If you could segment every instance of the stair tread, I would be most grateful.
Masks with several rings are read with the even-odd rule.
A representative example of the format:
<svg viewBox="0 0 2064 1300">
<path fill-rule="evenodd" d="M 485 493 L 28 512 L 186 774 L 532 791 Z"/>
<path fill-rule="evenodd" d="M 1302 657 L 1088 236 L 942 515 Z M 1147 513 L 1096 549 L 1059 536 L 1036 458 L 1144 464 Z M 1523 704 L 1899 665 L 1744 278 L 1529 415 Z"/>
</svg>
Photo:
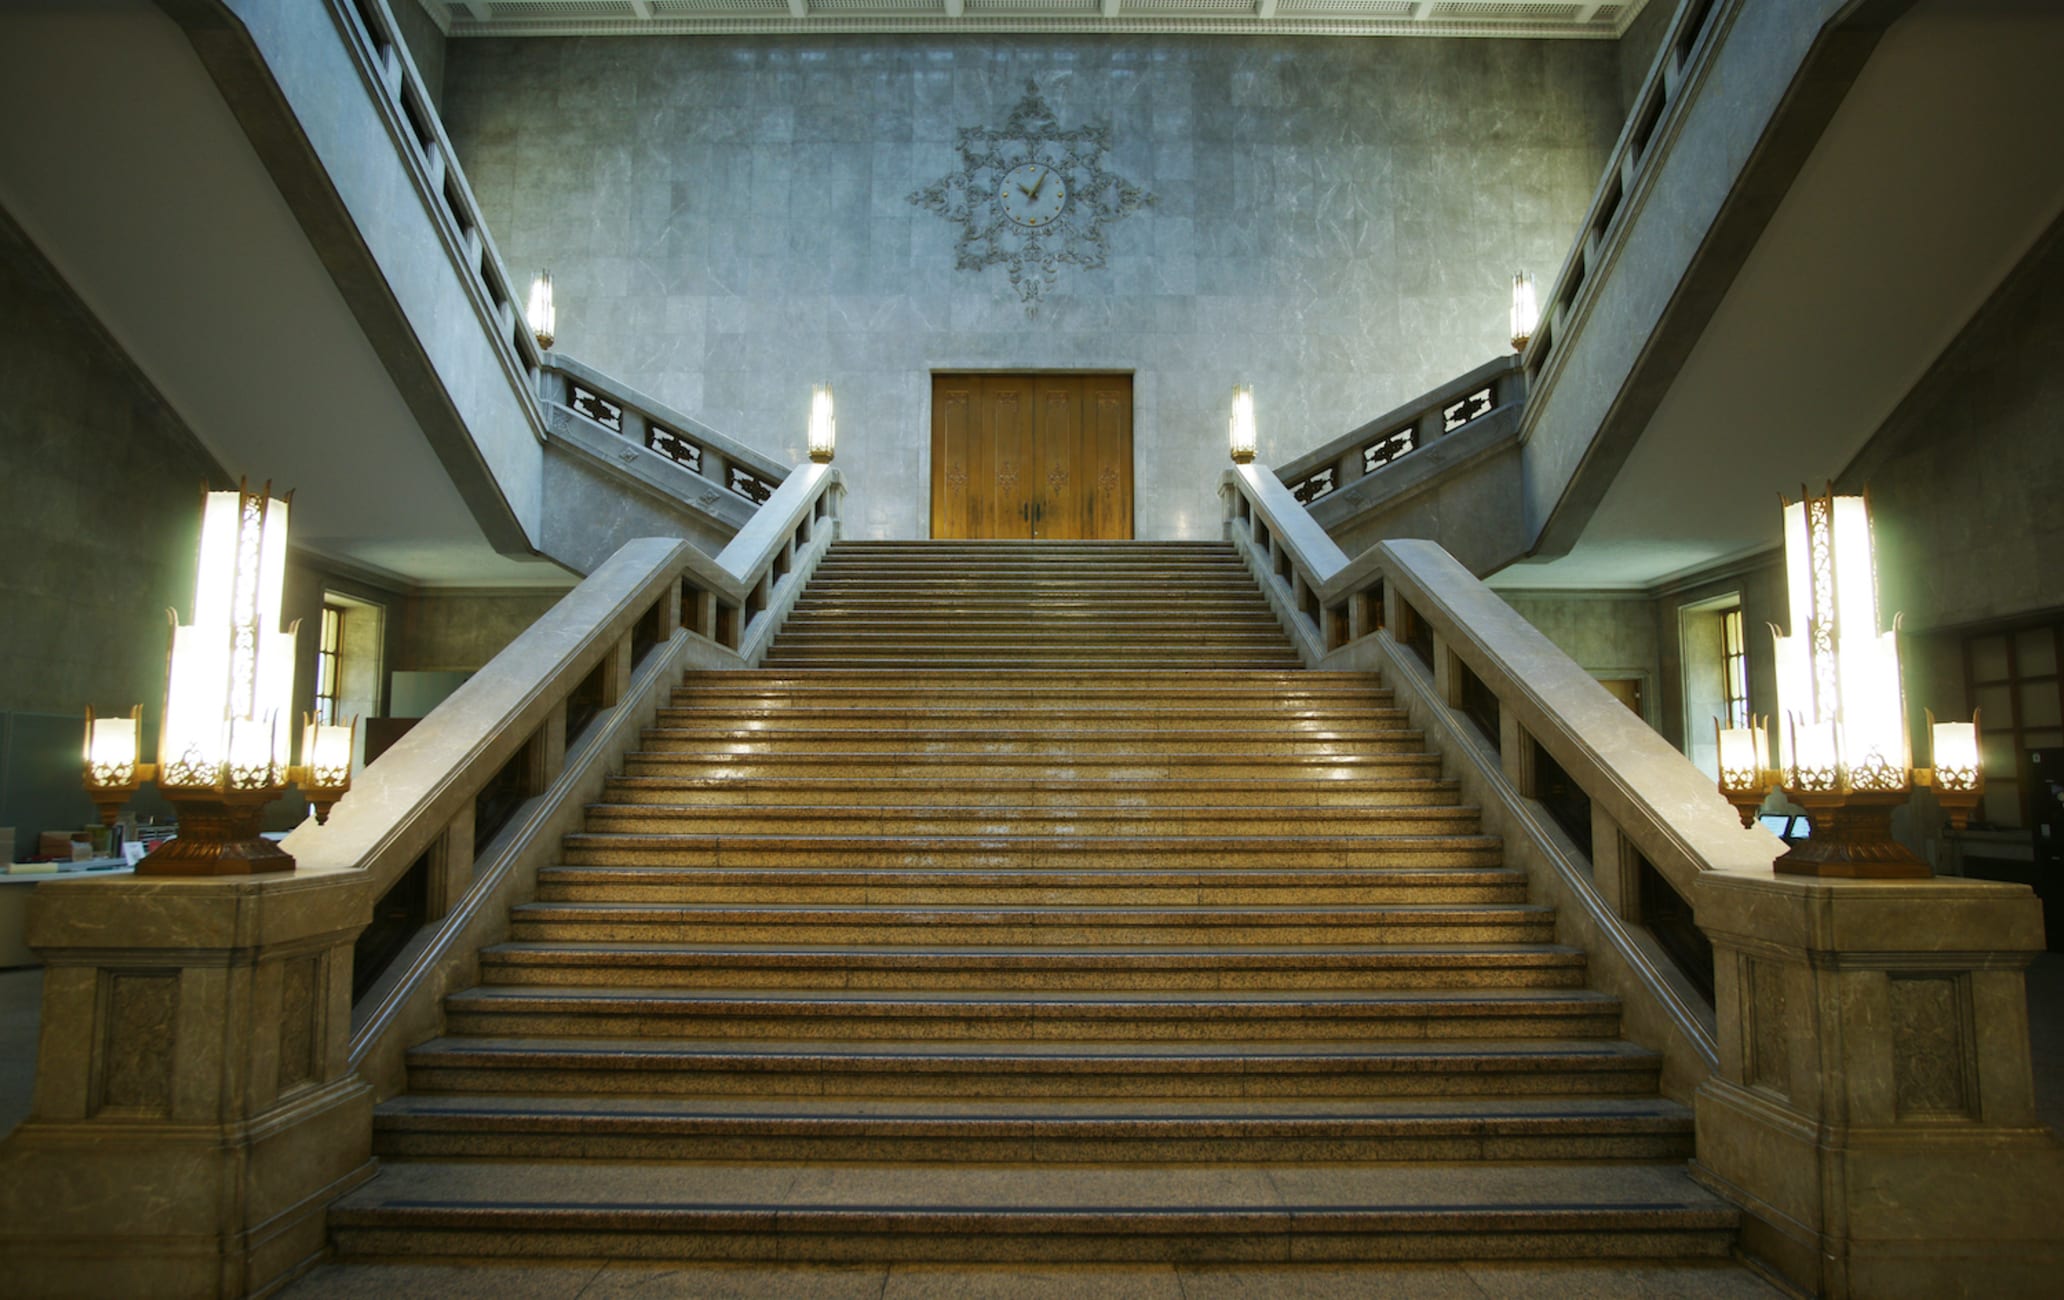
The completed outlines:
<svg viewBox="0 0 2064 1300">
<path fill-rule="evenodd" d="M 1340 1228 L 1493 1217 L 1512 1227 L 1664 1219 L 1681 1226 L 1727 1228 L 1737 1222 L 1737 1210 L 1693 1181 L 1680 1165 L 1415 1166 L 1410 1164 L 1197 1166 L 1173 1164 L 1075 1167 L 861 1164 L 807 1167 L 742 1163 L 570 1165 L 554 1162 L 416 1162 L 386 1165 L 378 1176 L 334 1203 L 333 1222 L 358 1223 L 387 1216 L 442 1212 L 482 1220 L 523 1217 L 538 1221 L 605 1212 L 624 1228 L 689 1215 L 763 1219 L 770 1230 L 775 1209 L 785 1215 L 839 1215 L 893 1227 L 897 1219 L 944 1217 L 1001 1232 L 1051 1229 L 1050 1218 L 1075 1219 L 1083 1229 L 1103 1233 L 1163 1229 L 1190 1221 L 1259 1220 L 1248 1227 L 1288 1228 L 1294 1219 L 1332 1220 Z"/>
<path fill-rule="evenodd" d="M 570 989 L 558 986 L 482 985 L 448 996 L 446 1005 L 589 1004 L 618 1007 L 632 1004 L 791 1007 L 807 1005 L 833 1005 L 858 1008 L 927 1007 L 931 1006 L 1078 1009 L 1411 1007 L 1442 1008 L 1446 1014 L 1460 1014 L 1472 1006 L 1507 1008 L 1511 1006 L 1613 1008 L 1620 1004 L 1616 996 L 1589 989 L 1314 991 L 1240 990 L 1130 992 L 1126 991 L 1035 992 L 1011 990 L 957 990 L 897 993 L 874 990 L 816 989 L 799 990 L 630 988 Z"/>
<path fill-rule="evenodd" d="M 872 945 L 808 944 L 773 944 L 508 941 L 482 949 L 489 954 L 555 953 L 754 956 L 770 960 L 834 957 L 857 961 L 897 962 L 976 959 L 1048 962 L 1065 961 L 1286 965 L 1416 959 L 1541 961 L 1582 959 L 1582 949 L 1552 944 L 1327 945 L 1244 944 L 1227 947 L 1168 945 L 917 945 L 888 949 Z"/>
<path fill-rule="evenodd" d="M 1327 1098 L 1194 1099 L 1190 1098 L 983 1098 L 979 1099 L 786 1096 L 647 1097 L 534 1095 L 499 1093 L 413 1093 L 394 1097 L 375 1107 L 376 1117 L 391 1124 L 413 1121 L 523 1119 L 565 1127 L 694 1121 L 890 1122 L 908 1124 L 979 1124 L 995 1127 L 1089 1127 L 1262 1124 L 1322 1127 L 1470 1129 L 1482 1127 L 1626 1125 L 1665 1129 L 1688 1127 L 1693 1116 L 1687 1106 L 1659 1097 Z"/>
<path fill-rule="evenodd" d="M 1652 1052 L 1623 1039 L 1589 1038 L 1294 1040 L 1111 1040 L 918 1039 L 900 1040 L 628 1038 L 603 1037 L 446 1035 L 409 1049 L 409 1059 L 528 1059 L 548 1057 L 661 1068 L 689 1059 L 775 1061 L 842 1064 L 972 1063 L 1102 1067 L 1115 1062 L 1150 1061 L 1241 1074 L 1263 1075 L 1303 1064 L 1430 1061 L 1463 1062 L 1533 1068 L 1545 1062 L 1642 1063 L 1660 1059 Z"/>
</svg>

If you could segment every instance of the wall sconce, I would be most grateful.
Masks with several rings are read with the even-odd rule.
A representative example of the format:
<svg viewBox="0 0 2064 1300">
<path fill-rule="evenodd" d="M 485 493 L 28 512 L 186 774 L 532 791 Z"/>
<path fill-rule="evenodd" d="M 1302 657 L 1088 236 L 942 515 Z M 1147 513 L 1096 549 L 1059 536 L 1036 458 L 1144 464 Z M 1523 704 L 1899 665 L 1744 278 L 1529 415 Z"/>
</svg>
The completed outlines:
<svg viewBox="0 0 2064 1300">
<path fill-rule="evenodd" d="M 152 780 L 178 812 L 180 833 L 144 858 L 136 870 L 145 875 L 224 875 L 293 869 L 293 858 L 259 833 L 263 810 L 291 782 L 300 782 L 317 805 L 319 821 L 348 788 L 356 724 L 307 726 L 302 765 L 290 765 L 288 716 L 294 676 L 296 628 L 277 628 L 285 567 L 289 498 L 272 498 L 269 485 L 255 493 L 247 489 L 205 493 L 193 624 L 173 628 L 168 660 L 164 723 L 156 764 L 139 762 L 140 706 L 126 717 L 98 718 L 87 711 L 84 785 L 109 826 L 144 780 Z"/>
<path fill-rule="evenodd" d="M 556 336 L 556 316 L 552 277 L 548 271 L 539 271 L 531 286 L 526 309 L 526 320 L 540 347 L 547 350 L 552 349 Z"/>
<path fill-rule="evenodd" d="M 1252 385 L 1237 385 L 1233 387 L 1229 423 L 1230 457 L 1237 464 L 1253 463 L 1257 453 L 1257 433 Z"/>
<path fill-rule="evenodd" d="M 1510 339 L 1515 351 L 1523 353 L 1538 327 L 1539 313 L 1534 278 L 1531 273 L 1522 271 L 1513 277 L 1510 317 Z"/>
<path fill-rule="evenodd" d="M 808 430 L 808 450 L 811 461 L 818 463 L 829 463 L 834 459 L 836 439 L 835 404 L 832 386 L 827 383 L 813 385 Z"/>
<path fill-rule="evenodd" d="M 1773 782 L 1808 813 L 1812 835 L 1775 860 L 1775 871 L 1851 879 L 1928 877 L 1930 868 L 1890 835 L 1890 817 L 1916 786 L 1947 780 L 1965 819 L 1977 800 L 1979 777 L 1974 724 L 1936 725 L 1937 771 L 1916 772 L 1911 766 L 1895 631 L 1879 631 L 1873 543 L 1866 496 L 1834 494 L 1831 487 L 1824 495 L 1783 503 L 1785 554 L 1792 636 L 1773 631 L 1781 715 L 1778 769 L 1760 767 L 1768 749 L 1763 726 L 1718 729 L 1722 792 L 1748 822 Z"/>
</svg>

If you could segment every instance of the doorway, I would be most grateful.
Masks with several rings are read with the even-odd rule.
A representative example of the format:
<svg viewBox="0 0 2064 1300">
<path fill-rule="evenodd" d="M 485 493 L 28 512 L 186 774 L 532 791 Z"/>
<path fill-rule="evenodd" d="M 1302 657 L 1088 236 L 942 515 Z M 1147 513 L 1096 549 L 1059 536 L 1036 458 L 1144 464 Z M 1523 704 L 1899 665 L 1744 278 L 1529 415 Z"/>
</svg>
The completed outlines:
<svg viewBox="0 0 2064 1300">
<path fill-rule="evenodd" d="M 932 537 L 942 539 L 1129 539 L 1133 536 L 1132 377 L 1125 374 L 958 374 L 934 374 L 932 401 Z"/>
</svg>

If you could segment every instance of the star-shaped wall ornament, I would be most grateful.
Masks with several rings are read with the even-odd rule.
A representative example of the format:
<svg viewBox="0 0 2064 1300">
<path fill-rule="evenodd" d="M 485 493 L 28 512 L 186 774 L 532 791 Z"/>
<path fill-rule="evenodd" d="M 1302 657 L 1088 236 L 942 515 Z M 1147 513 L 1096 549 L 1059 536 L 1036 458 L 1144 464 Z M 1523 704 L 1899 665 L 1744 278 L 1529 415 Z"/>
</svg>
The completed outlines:
<svg viewBox="0 0 2064 1300">
<path fill-rule="evenodd" d="M 1104 267 L 1108 258 L 1107 224 L 1155 201 L 1155 196 L 1103 167 L 1109 144 L 1108 126 L 1083 126 L 1064 131 L 1031 80 L 1003 128 L 963 127 L 956 133 L 961 169 L 910 195 L 908 200 L 959 225 L 956 269 L 978 271 L 1001 264 L 1032 317 L 1064 262 L 1087 269 Z"/>
</svg>

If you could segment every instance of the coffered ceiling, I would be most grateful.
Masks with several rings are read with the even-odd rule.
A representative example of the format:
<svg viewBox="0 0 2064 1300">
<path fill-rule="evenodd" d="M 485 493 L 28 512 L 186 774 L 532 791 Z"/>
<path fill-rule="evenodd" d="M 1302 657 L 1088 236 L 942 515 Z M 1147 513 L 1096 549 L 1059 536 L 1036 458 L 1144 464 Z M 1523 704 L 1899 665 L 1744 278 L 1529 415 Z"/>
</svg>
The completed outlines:
<svg viewBox="0 0 2064 1300">
<path fill-rule="evenodd" d="M 1106 0 L 420 0 L 449 37 L 509 36 L 923 33 L 1142 33 L 1615 39 L 1622 34 L 1646 4 L 1664 0 Z"/>
</svg>

